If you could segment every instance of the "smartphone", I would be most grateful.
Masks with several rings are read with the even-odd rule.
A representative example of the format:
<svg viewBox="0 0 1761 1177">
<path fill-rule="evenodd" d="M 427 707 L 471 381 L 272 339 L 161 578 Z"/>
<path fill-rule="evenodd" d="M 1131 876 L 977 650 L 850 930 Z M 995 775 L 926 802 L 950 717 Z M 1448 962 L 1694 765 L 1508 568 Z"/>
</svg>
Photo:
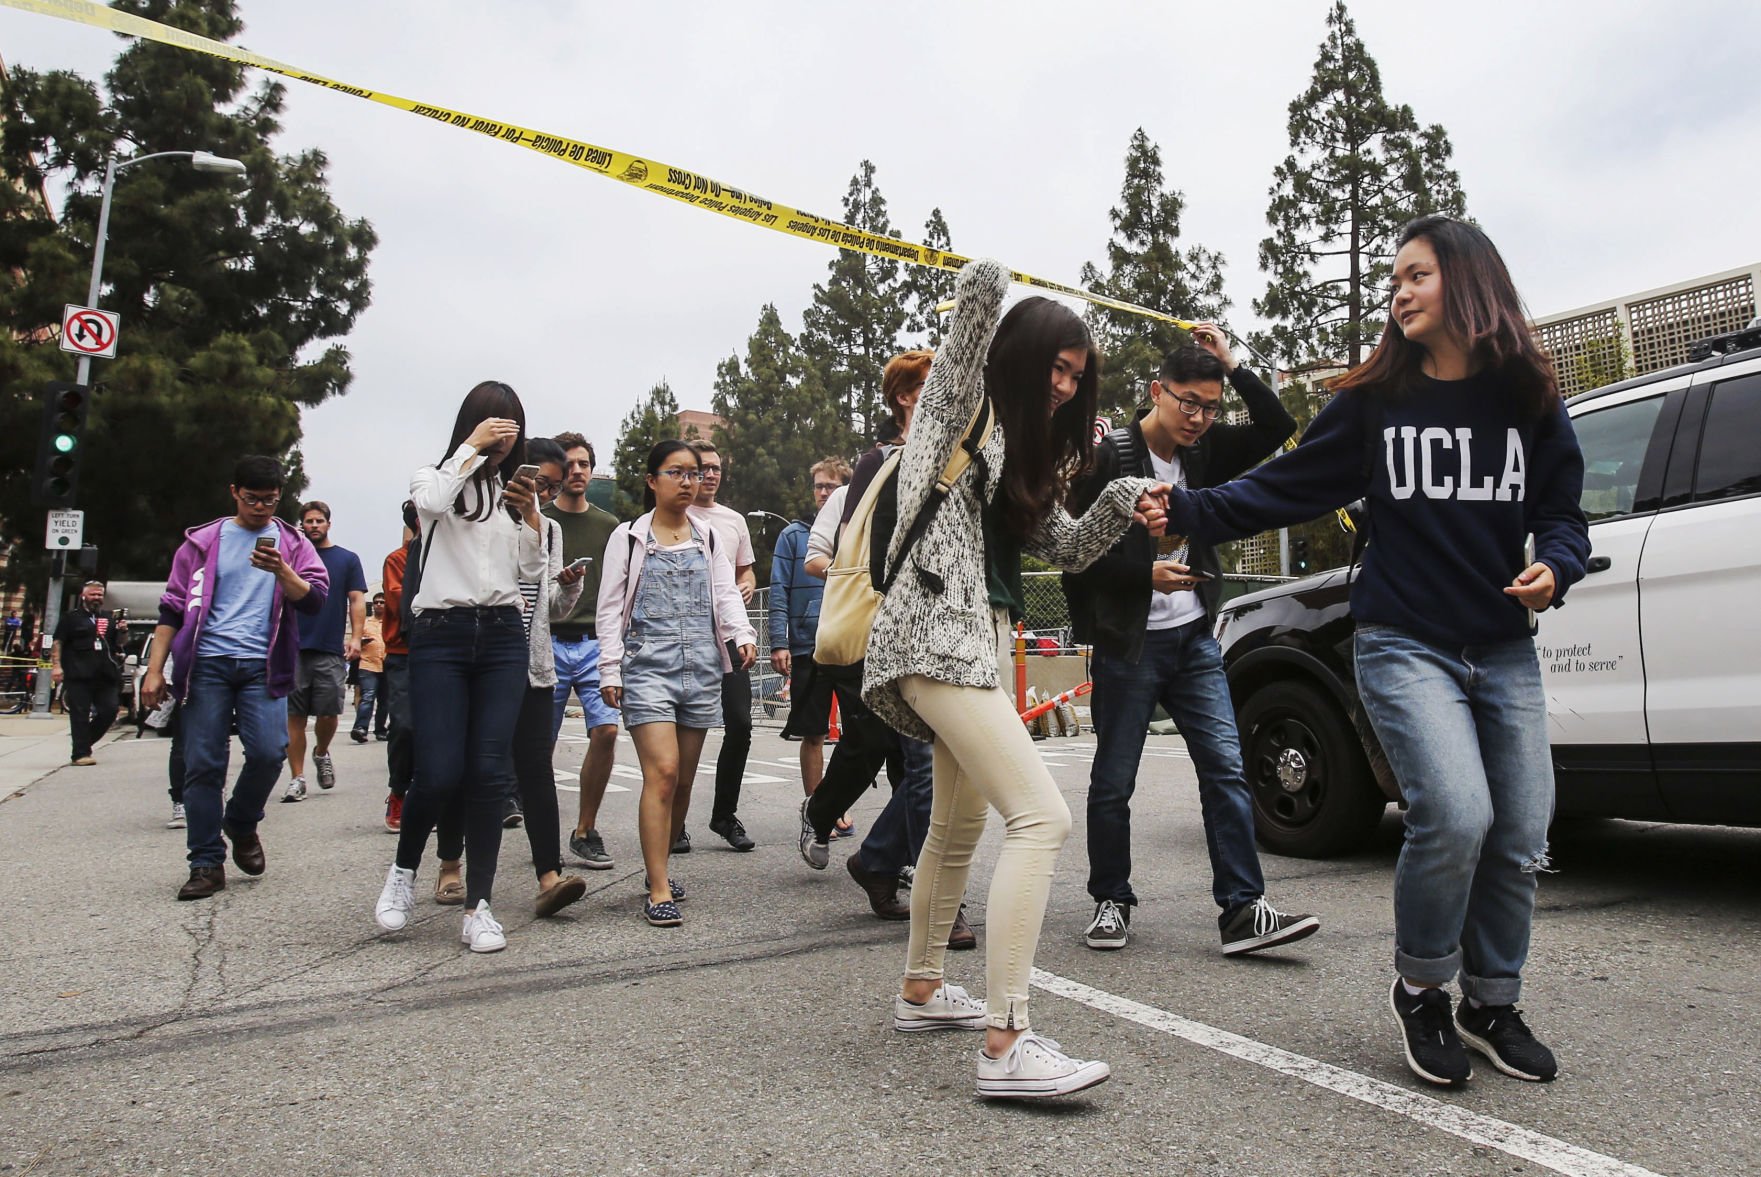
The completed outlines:
<svg viewBox="0 0 1761 1177">
<path fill-rule="evenodd" d="M 1195 569 L 1190 569 L 1184 574 L 1193 579 L 1201 581 L 1212 581 L 1216 578 L 1210 573 Z"/>
<path fill-rule="evenodd" d="M 271 536 L 264 536 L 257 539 L 255 545 L 258 550 L 266 550 L 275 549 L 279 546 L 276 538 Z"/>
<path fill-rule="evenodd" d="M 582 556 L 572 561 L 566 566 L 565 571 L 569 571 L 584 570 L 593 562 L 591 557 Z"/>
<path fill-rule="evenodd" d="M 523 479 L 534 480 L 539 472 L 539 466 L 535 464 L 524 464 L 517 468 L 513 476 L 515 480 Z"/>
</svg>

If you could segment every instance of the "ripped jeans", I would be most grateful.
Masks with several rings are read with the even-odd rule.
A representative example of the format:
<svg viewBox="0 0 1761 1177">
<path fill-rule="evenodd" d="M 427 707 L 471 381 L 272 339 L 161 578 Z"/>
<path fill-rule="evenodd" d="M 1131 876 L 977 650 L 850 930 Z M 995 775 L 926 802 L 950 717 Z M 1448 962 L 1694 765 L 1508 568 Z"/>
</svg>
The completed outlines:
<svg viewBox="0 0 1761 1177">
<path fill-rule="evenodd" d="M 1435 645 L 1395 626 L 1361 625 L 1354 638 L 1356 678 L 1362 702 L 1408 804 L 1394 887 L 1396 935 L 1395 968 L 1414 983 L 1442 985 L 1459 976 L 1462 993 L 1488 1005 L 1515 1003 L 1529 946 L 1538 874 L 1548 868 L 1546 835 L 1555 803 L 1544 692 L 1534 643 L 1528 638 L 1464 647 Z"/>
</svg>

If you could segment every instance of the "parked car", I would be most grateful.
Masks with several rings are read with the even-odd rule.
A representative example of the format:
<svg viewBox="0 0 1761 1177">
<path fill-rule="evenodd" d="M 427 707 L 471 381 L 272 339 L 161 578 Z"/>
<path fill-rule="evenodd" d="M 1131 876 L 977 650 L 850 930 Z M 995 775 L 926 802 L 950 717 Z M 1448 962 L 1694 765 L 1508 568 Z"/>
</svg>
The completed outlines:
<svg viewBox="0 0 1761 1177">
<path fill-rule="evenodd" d="M 1586 578 L 1572 588 L 1562 607 L 1543 613 L 1537 638 L 1548 704 L 1558 815 L 1761 826 L 1761 330 L 1748 328 L 1696 344 L 1695 361 L 1573 397 L 1567 405 L 1587 463 L 1582 502 L 1593 547 Z M 1352 669 L 1348 569 L 1336 569 L 1231 601 L 1217 619 L 1262 845 L 1274 853 L 1319 858 L 1360 845 L 1400 793 L 1358 700 Z"/>
</svg>

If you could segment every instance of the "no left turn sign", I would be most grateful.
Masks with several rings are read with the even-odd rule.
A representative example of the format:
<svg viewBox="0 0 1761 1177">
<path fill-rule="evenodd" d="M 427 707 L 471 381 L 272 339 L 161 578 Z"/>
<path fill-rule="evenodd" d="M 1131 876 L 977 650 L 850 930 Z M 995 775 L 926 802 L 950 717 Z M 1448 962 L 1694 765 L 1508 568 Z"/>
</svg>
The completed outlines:
<svg viewBox="0 0 1761 1177">
<path fill-rule="evenodd" d="M 60 348 L 73 354 L 98 358 L 115 358 L 119 331 L 119 316 L 111 312 L 66 303 L 64 307 Z"/>
</svg>

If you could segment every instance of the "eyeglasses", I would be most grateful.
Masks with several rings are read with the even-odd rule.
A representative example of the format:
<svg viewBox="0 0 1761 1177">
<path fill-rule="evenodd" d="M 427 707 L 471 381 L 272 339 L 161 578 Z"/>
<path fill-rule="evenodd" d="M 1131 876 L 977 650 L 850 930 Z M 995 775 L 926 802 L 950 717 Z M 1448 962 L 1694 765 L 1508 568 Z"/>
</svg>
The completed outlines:
<svg viewBox="0 0 1761 1177">
<path fill-rule="evenodd" d="M 713 474 L 718 477 L 722 474 L 723 466 L 719 465 L 705 465 L 701 467 L 701 473 L 703 477 L 707 477 Z"/>
<path fill-rule="evenodd" d="M 817 492 L 825 492 L 829 493 L 838 489 L 841 484 L 837 483 L 821 482 L 815 482 L 812 489 Z"/>
<path fill-rule="evenodd" d="M 706 472 L 702 470 L 678 467 L 671 467 L 658 471 L 660 475 L 680 482 L 696 482 L 701 480 Z M 720 468 L 712 468 L 718 472 Z"/>
<path fill-rule="evenodd" d="M 541 495 L 553 493 L 558 489 L 558 484 L 546 478 L 539 476 L 534 479 L 535 492 Z"/>
<path fill-rule="evenodd" d="M 265 497 L 251 494 L 247 492 L 240 492 L 239 497 L 244 505 L 259 508 L 273 508 L 279 504 L 281 497 L 279 493 L 272 496 Z"/>
<path fill-rule="evenodd" d="M 1173 398 L 1182 414 L 1190 417 L 1202 415 L 1202 419 L 1206 421 L 1215 421 L 1219 416 L 1221 409 L 1221 405 L 1207 405 L 1198 400 L 1191 398 L 1176 396 Z"/>
</svg>

